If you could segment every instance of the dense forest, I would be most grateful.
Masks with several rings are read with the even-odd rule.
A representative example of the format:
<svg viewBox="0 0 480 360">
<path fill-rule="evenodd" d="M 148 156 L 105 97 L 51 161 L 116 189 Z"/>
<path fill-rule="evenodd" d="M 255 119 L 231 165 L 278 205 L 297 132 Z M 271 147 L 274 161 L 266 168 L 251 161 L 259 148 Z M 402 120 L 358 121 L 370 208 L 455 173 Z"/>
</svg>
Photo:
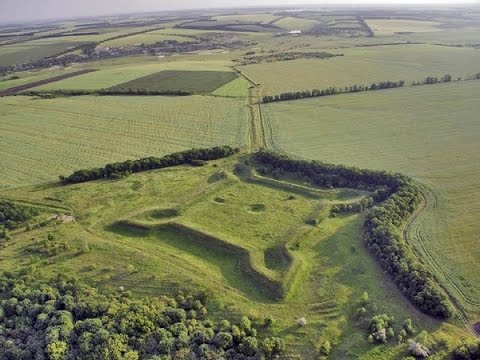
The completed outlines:
<svg viewBox="0 0 480 360">
<path fill-rule="evenodd" d="M 32 265 L 20 274 L 4 273 L 0 278 L 0 360 L 30 360 L 35 359 L 68 360 L 81 359 L 89 360 L 186 359 L 271 359 L 285 350 L 285 344 L 279 338 L 273 337 L 260 340 L 249 318 L 243 316 L 236 325 L 227 320 L 215 322 L 208 319 L 208 312 L 205 306 L 209 297 L 204 293 L 197 296 L 186 295 L 179 291 L 175 298 L 161 297 L 150 299 L 132 299 L 129 293 L 121 290 L 117 293 L 101 294 L 94 289 L 82 286 L 75 280 L 60 276 L 47 283 L 38 284 L 35 275 L 37 269 Z"/>
<path fill-rule="evenodd" d="M 66 184 L 70 184 L 86 182 L 101 179 L 116 179 L 135 173 L 185 164 L 200 165 L 205 161 L 221 159 L 235 154 L 238 150 L 229 146 L 216 147 L 200 149 L 193 149 L 168 155 L 161 158 L 155 157 L 151 157 L 109 164 L 102 168 L 98 168 L 79 170 L 66 177 L 60 175 L 60 180 Z"/>
<path fill-rule="evenodd" d="M 401 234 L 401 229 L 406 220 L 410 217 L 421 202 L 421 193 L 410 178 L 403 175 L 381 171 L 367 170 L 312 161 L 297 160 L 284 155 L 267 152 L 260 152 L 255 155 L 256 161 L 263 167 L 261 172 L 282 172 L 299 175 L 317 185 L 327 187 L 346 187 L 373 191 L 372 200 L 378 204 L 370 210 L 365 221 L 363 238 L 370 251 L 381 265 L 390 275 L 399 288 L 418 309 L 427 314 L 442 319 L 449 318 L 453 313 L 453 309 L 444 291 L 436 282 L 433 276 L 416 258 Z"/>
</svg>

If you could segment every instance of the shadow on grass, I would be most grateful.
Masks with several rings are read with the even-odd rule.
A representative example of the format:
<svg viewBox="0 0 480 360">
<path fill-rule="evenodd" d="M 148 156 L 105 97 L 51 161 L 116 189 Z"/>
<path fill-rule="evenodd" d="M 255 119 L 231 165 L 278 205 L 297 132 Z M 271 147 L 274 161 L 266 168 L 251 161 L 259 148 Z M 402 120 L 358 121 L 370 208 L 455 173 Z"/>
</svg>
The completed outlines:
<svg viewBox="0 0 480 360">
<path fill-rule="evenodd" d="M 251 300 L 264 303 L 273 303 L 281 299 L 283 295 L 281 284 L 269 278 L 252 267 L 248 251 L 207 234 L 189 228 L 182 224 L 168 223 L 157 225 L 143 225 L 128 221 L 120 221 L 109 225 L 106 229 L 122 236 L 132 238 L 142 238 L 146 240 L 157 239 L 162 243 L 167 244 L 202 261 L 208 262 L 218 268 L 228 285 L 237 289 Z"/>
</svg>

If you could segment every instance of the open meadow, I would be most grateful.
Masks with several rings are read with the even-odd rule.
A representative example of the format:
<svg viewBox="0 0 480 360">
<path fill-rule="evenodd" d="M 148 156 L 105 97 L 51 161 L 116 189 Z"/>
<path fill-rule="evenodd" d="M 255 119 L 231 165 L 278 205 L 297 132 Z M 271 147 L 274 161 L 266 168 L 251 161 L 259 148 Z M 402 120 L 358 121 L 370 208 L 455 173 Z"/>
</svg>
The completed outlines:
<svg viewBox="0 0 480 360">
<path fill-rule="evenodd" d="M 276 148 L 307 158 L 362 167 L 398 171 L 412 176 L 429 188 L 428 211 L 424 213 L 414 222 L 410 240 L 427 265 L 434 259 L 434 266 L 445 283 L 466 309 L 478 314 L 479 283 L 480 271 L 476 265 L 480 257 L 477 219 L 480 213 L 480 193 L 476 184 L 480 175 L 479 162 L 480 146 L 478 142 L 480 131 L 477 114 L 480 110 L 477 95 L 480 91 L 480 81 L 466 82 L 400 89 L 374 93 L 350 94 L 321 99 L 301 100 L 264 106 L 264 113 L 268 124 L 272 127 L 273 139 Z M 422 255 L 426 250 L 430 257 Z"/>
</svg>

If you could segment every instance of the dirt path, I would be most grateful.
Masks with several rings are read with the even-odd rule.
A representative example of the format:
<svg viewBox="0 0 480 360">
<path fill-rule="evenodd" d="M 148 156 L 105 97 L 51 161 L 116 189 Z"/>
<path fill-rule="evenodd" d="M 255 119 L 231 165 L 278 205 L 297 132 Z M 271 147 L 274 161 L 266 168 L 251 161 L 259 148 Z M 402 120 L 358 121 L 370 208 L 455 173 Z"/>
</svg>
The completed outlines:
<svg viewBox="0 0 480 360">
<path fill-rule="evenodd" d="M 255 152 L 264 149 L 270 148 L 271 141 L 268 141 L 266 127 L 261 107 L 262 97 L 262 86 L 256 82 L 237 68 L 233 67 L 233 70 L 240 76 L 244 78 L 249 82 L 250 86 L 248 90 L 247 107 L 249 122 L 247 141 L 248 151 L 251 152 Z"/>
<path fill-rule="evenodd" d="M 0 96 L 12 95 L 22 91 L 37 87 L 43 85 L 55 82 L 69 78 L 89 73 L 97 71 L 96 69 L 86 69 L 50 78 L 18 86 L 6 89 L 0 91 Z"/>
</svg>

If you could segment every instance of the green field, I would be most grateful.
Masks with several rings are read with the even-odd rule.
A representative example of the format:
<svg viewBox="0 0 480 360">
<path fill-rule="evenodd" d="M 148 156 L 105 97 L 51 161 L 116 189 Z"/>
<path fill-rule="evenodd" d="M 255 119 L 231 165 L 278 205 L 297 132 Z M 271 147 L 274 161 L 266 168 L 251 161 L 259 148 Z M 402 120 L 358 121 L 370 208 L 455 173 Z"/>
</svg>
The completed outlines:
<svg viewBox="0 0 480 360">
<path fill-rule="evenodd" d="M 132 59 L 127 62 L 120 60 L 103 61 L 88 64 L 88 66 L 99 69 L 94 75 L 88 74 L 44 85 L 36 88 L 35 90 L 96 90 L 108 88 L 163 71 L 169 70 L 188 71 L 229 71 L 229 61 L 222 59 L 212 59 L 207 62 L 200 58 L 190 58 L 177 59 L 163 58 L 150 58 L 150 61 L 146 61 L 140 58 Z"/>
<path fill-rule="evenodd" d="M 419 33 L 440 31 L 443 30 L 437 26 L 441 24 L 440 23 L 432 21 L 401 20 L 368 20 L 367 23 L 374 32 L 376 36 L 385 36 L 392 35 L 396 33 Z"/>
<path fill-rule="evenodd" d="M 257 14 L 253 13 L 251 14 L 226 15 L 217 16 L 213 19 L 220 21 L 236 21 L 243 22 L 264 23 L 269 23 L 274 21 L 280 17 L 274 14 L 264 13 L 259 13 Z"/>
<path fill-rule="evenodd" d="M 303 100 L 264 106 L 265 117 L 273 129 L 273 141 L 277 148 L 305 157 L 336 163 L 342 163 L 362 167 L 400 171 L 413 176 L 432 190 L 427 192 L 428 209 L 415 222 L 411 232 L 412 242 L 421 254 L 429 254 L 420 258 L 439 272 L 439 276 L 452 293 L 471 314 L 478 314 L 478 299 L 480 294 L 478 261 L 480 254 L 477 244 L 479 226 L 477 219 L 480 214 L 480 192 L 478 188 L 480 149 L 478 141 L 480 134 L 480 126 L 477 115 L 480 110 L 477 95 L 480 91 L 480 81 L 467 82 L 349 95 L 344 95 L 321 99 Z"/>
<path fill-rule="evenodd" d="M 243 100 L 212 97 L 94 97 L 85 96 L 72 98 L 61 98 L 49 100 L 38 100 L 22 97 L 0 98 L 0 136 L 2 140 L 0 167 L 0 187 L 17 186 L 52 180 L 75 169 L 105 164 L 109 162 L 138 158 L 144 156 L 159 155 L 193 147 L 229 144 L 239 146 L 245 143 L 246 127 L 246 115 Z"/>
<path fill-rule="evenodd" d="M 217 10 L 127 15 L 53 22 L 15 44 L 0 46 L 0 91 L 88 68 L 97 71 L 32 88 L 38 94 L 0 97 L 0 198 L 38 209 L 40 213 L 5 232 L 5 210 L 0 207 L 0 269 L 37 275 L 40 282 L 58 273 L 73 276 L 103 292 L 147 299 L 176 294 L 179 288 L 187 294 L 208 293 L 208 318 L 236 322 L 245 314 L 251 319 L 260 339 L 275 335 L 285 340 L 289 350 L 277 360 L 407 360 L 407 338 L 417 339 L 432 350 L 431 360 L 448 360 L 453 348 L 473 335 L 474 323 L 480 322 L 479 218 L 480 214 L 480 81 L 455 81 L 433 85 L 410 86 L 428 76 L 462 78 L 480 73 L 480 11 L 472 7 L 453 11 L 451 7 L 429 11 L 370 7 L 366 11 L 344 6 L 321 9 Z M 362 198 L 380 198 L 383 190 L 358 184 L 356 189 L 319 187 L 294 172 L 268 171 L 268 165 L 256 163 L 253 153 L 267 149 L 302 158 L 369 169 L 396 171 L 412 176 L 425 198 L 416 211 L 410 206 L 411 218 L 394 223 L 395 233 L 406 239 L 418 259 L 447 292 L 454 307 L 454 316 L 443 322 L 422 314 L 401 292 L 385 269 L 365 247 L 365 220 L 371 210 L 349 212 Z M 71 186 L 58 181 L 60 175 L 122 161 L 169 154 L 183 150 L 224 145 L 240 148 L 232 157 L 214 161 L 179 161 L 185 165 L 141 172 L 116 171 L 105 179 Z M 335 87 L 366 86 L 388 80 L 407 82 L 403 88 L 262 104 L 263 95 Z M 83 56 L 73 63 L 10 73 L 1 66 L 44 58 L 86 42 L 96 42 L 98 51 L 90 55 L 80 49 L 69 53 Z M 370 318 L 385 313 L 394 316 L 395 337 L 383 344 L 369 342 Z M 190 91 L 192 96 L 139 96 L 127 90 Z M 173 49 L 109 49 L 153 44 L 160 41 L 178 41 Z M 410 317 L 417 332 L 398 342 L 402 322 Z M 6 321 L 0 305 L 0 358 L 4 352 Z M 326 52 L 337 56 L 326 59 L 307 59 L 307 52 Z M 99 34 L 44 38 L 40 36 L 83 31 Z M 39 24 L 28 29 L 0 27 L 0 34 L 28 32 Z M 333 349 L 329 356 L 320 352 L 327 339 Z M 265 62 L 239 66 L 249 56 Z M 107 90 L 125 90 L 125 96 L 107 96 Z M 372 37 L 362 22 L 363 18 L 375 33 Z M 303 328 L 296 323 L 303 316 L 308 322 Z M 272 326 L 264 325 L 267 317 L 274 319 Z M 345 212 L 331 212 L 339 204 Z M 202 42 L 197 48 L 184 42 Z M 300 59 L 285 61 L 289 54 Z M 75 90 L 97 95 L 78 95 Z M 301 34 L 286 33 L 301 29 Z"/>
<path fill-rule="evenodd" d="M 300 30 L 303 32 L 307 32 L 315 26 L 320 25 L 317 21 L 309 19 L 292 17 L 286 17 L 274 22 L 274 25 L 290 31 L 296 30 Z"/>
<path fill-rule="evenodd" d="M 254 175 L 247 182 L 246 167 L 238 175 L 236 163 L 244 160 L 237 157 L 199 168 L 185 166 L 133 175 L 121 181 L 103 181 L 71 186 L 32 187 L 29 191 L 28 201 L 45 203 L 53 211 L 60 206 L 71 209 L 77 221 L 17 234 L 14 243 L 2 250 L 4 269 L 21 268 L 31 263 L 32 259 L 21 254 L 28 248 L 35 261 L 49 263 L 43 268 L 45 272 L 77 275 L 84 281 L 102 289 L 115 289 L 121 286 L 137 295 L 171 294 L 178 287 L 191 291 L 206 289 L 214 295 L 211 306 L 223 316 L 234 319 L 246 313 L 259 325 L 267 315 L 277 319 L 274 327 L 263 331 L 283 336 L 288 345 L 288 354 L 305 360 L 316 359 L 318 347 L 326 340 L 336 344 L 332 358 L 396 359 L 395 353 L 404 352 L 407 344 L 372 346 L 368 344 L 364 332 L 348 314 L 354 311 L 364 290 L 370 294 L 370 301 L 378 306 L 377 311 L 394 314 L 400 323 L 405 318 L 412 318 L 417 329 L 427 329 L 436 335 L 451 332 L 451 328 L 411 311 L 409 305 L 378 269 L 377 265 L 364 248 L 359 233 L 362 216 L 354 215 L 331 218 L 327 215 L 332 204 L 351 201 L 362 197 L 365 193 L 345 189 L 323 190 L 306 183 L 298 184 L 292 179 L 275 180 Z M 46 233 L 53 233 L 59 241 L 69 243 L 69 249 L 53 256 L 37 255 L 34 249 L 39 249 Z M 275 300 L 261 278 L 286 285 L 288 295 L 282 300 Z M 250 263 L 239 262 L 231 253 L 243 249 L 251 254 Z M 293 263 L 286 262 L 279 250 L 287 246 L 293 255 Z M 7 191 L 9 197 L 23 198 L 25 189 Z M 260 272 L 253 277 L 242 271 L 243 267 L 254 267 Z M 304 316 L 309 322 L 305 328 L 296 327 L 296 320 Z M 90 252 L 79 255 L 76 248 L 87 242 Z M 304 222 L 314 215 L 320 224 L 314 227 Z"/>
<path fill-rule="evenodd" d="M 132 46 L 142 44 L 153 44 L 158 42 L 169 41 L 185 42 L 194 41 L 194 39 L 186 37 L 181 36 L 169 35 L 165 35 L 156 31 L 152 31 L 141 34 L 134 35 L 112 40 L 107 41 L 102 43 L 100 47 L 111 47 Z"/>
<path fill-rule="evenodd" d="M 216 89 L 212 94 L 218 96 L 233 97 L 248 97 L 248 91 L 249 83 L 244 77 L 240 77 Z"/>
<path fill-rule="evenodd" d="M 117 85 L 111 88 L 111 90 L 146 89 L 152 91 L 158 91 L 179 90 L 196 93 L 210 93 L 236 79 L 238 74 L 231 72 L 206 71 L 163 71 Z"/>
<path fill-rule="evenodd" d="M 2 47 L 2 50 L 0 54 L 0 66 L 4 66 L 27 63 L 42 59 L 43 58 L 53 56 L 71 48 L 81 45 L 81 42 L 74 42 L 71 38 L 68 42 L 28 45 L 24 44 L 14 45 L 9 45 Z"/>
<path fill-rule="evenodd" d="M 344 53 L 344 57 L 336 57 L 325 60 L 301 60 L 287 61 L 264 64 L 256 64 L 238 67 L 244 72 L 262 85 L 266 94 L 271 94 L 317 88 L 322 89 L 332 86 L 341 87 L 355 85 L 368 85 L 374 82 L 389 80 L 405 80 L 407 83 L 422 80 L 427 76 L 442 76 L 448 73 L 455 77 L 462 77 L 479 72 L 480 54 L 479 50 L 428 45 L 403 45 L 401 46 L 383 46 L 332 50 L 333 53 Z"/>
</svg>

